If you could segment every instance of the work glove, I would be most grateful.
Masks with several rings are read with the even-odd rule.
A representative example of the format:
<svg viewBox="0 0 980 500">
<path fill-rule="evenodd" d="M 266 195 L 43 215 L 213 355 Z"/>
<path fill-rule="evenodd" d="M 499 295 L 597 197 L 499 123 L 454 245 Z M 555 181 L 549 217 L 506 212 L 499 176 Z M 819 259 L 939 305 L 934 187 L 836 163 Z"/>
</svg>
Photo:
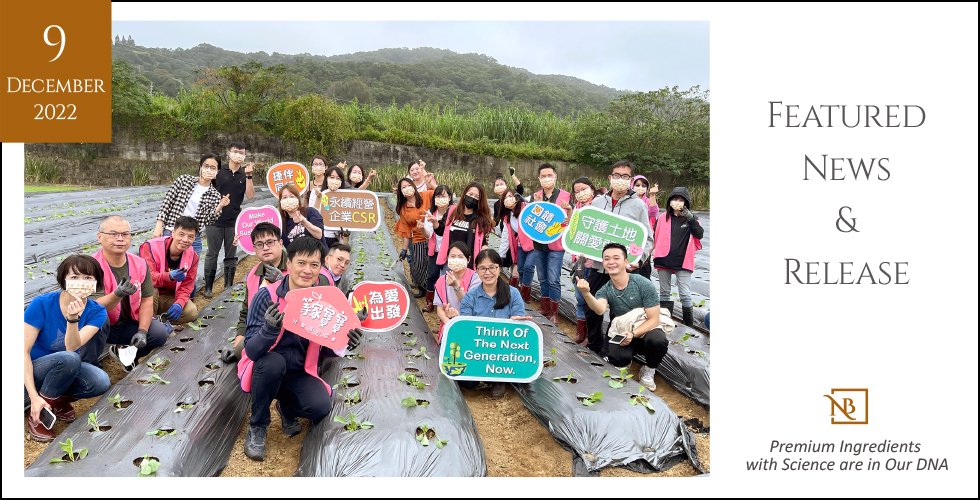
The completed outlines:
<svg viewBox="0 0 980 500">
<path fill-rule="evenodd" d="M 351 351 L 357 348 L 361 341 L 363 336 L 363 332 L 358 328 L 354 328 L 348 332 L 348 343 L 347 350 Z"/>
<path fill-rule="evenodd" d="M 186 272 L 183 268 L 179 268 L 169 272 L 169 276 L 171 280 L 177 282 L 181 282 L 186 279 Z"/>
<path fill-rule="evenodd" d="M 690 222 L 694 217 L 693 213 L 686 207 L 681 211 L 681 217 L 685 219 L 686 221 Z"/>
<path fill-rule="evenodd" d="M 402 249 L 399 254 L 399 259 L 400 261 L 404 261 L 407 257 L 407 249 Z"/>
<path fill-rule="evenodd" d="M 121 282 L 119 283 L 113 292 L 115 296 L 121 298 L 125 298 L 131 295 L 137 291 L 137 285 L 131 281 L 127 277 Z"/>
<path fill-rule="evenodd" d="M 263 279 L 271 283 L 277 282 L 281 280 L 283 276 L 282 272 L 276 267 L 268 264 L 263 264 L 263 268 L 262 275 Z"/>
<path fill-rule="evenodd" d="M 182 306 L 176 303 L 172 304 L 166 312 L 167 317 L 169 322 L 170 317 L 175 320 L 181 316 L 182 312 Z"/>
<path fill-rule="evenodd" d="M 130 344 L 138 349 L 144 348 L 147 344 L 147 331 L 142 329 L 141 329 L 136 332 L 131 339 Z"/>
<path fill-rule="evenodd" d="M 265 321 L 268 325 L 276 330 L 280 330 L 282 327 L 282 323 L 284 316 L 284 314 L 278 310 L 278 304 L 272 303 L 267 309 L 264 316 Z"/>
<path fill-rule="evenodd" d="M 230 346 L 226 347 L 222 347 L 218 352 L 220 360 L 225 363 L 231 363 L 237 360 L 238 356 L 236 355 L 234 347 Z"/>
</svg>

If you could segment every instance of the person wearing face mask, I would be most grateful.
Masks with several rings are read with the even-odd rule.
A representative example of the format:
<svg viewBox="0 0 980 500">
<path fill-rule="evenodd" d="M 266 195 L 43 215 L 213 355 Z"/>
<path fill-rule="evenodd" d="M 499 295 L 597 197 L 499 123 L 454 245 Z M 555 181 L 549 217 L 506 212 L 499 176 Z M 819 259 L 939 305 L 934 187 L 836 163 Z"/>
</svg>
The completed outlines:
<svg viewBox="0 0 980 500">
<path fill-rule="evenodd" d="M 166 314 L 170 322 L 175 325 L 183 325 L 198 319 L 198 309 L 190 297 L 196 277 L 199 257 L 191 248 L 191 243 L 199 232 L 197 222 L 191 217 L 183 216 L 177 219 L 171 236 L 150 239 L 142 244 L 139 249 L 140 256 L 147 262 L 157 292 L 154 296 L 154 314 Z"/>
<path fill-rule="evenodd" d="M 71 403 L 80 399 L 96 397 L 108 391 L 111 385 L 108 375 L 100 368 L 83 361 L 78 350 L 92 339 L 108 319 L 105 307 L 89 298 L 102 283 L 102 271 L 98 262 L 89 255 L 71 255 L 60 263 L 56 272 L 56 278 L 60 289 L 34 297 L 24 312 L 25 349 L 24 354 L 24 388 L 30 400 L 30 412 L 27 419 L 29 436 L 35 441 L 50 442 L 57 436 L 53 429 L 47 429 L 39 422 L 40 411 L 45 407 L 52 411 L 58 420 L 75 421 L 76 415 Z"/>
<path fill-rule="evenodd" d="M 213 284 L 216 278 L 218 254 L 223 250 L 224 287 L 228 288 L 233 284 L 237 263 L 237 256 L 235 224 L 243 202 L 253 200 L 255 192 L 253 177 L 254 163 L 245 163 L 247 156 L 246 146 L 243 142 L 234 141 L 229 144 L 227 168 L 221 168 L 214 180 L 214 186 L 220 194 L 222 210 L 216 221 L 206 227 L 205 233 L 208 243 L 208 250 L 204 263 L 205 284 L 204 297 L 213 297 Z"/>
<path fill-rule="evenodd" d="M 533 250 L 530 257 L 533 266 L 536 270 L 540 286 L 541 298 L 541 313 L 557 326 L 557 315 L 561 297 L 560 278 L 564 254 L 564 249 L 560 239 L 548 244 L 533 242 Z M 533 200 L 549 202 L 557 205 L 566 211 L 564 221 L 560 221 L 563 225 L 567 222 L 571 209 L 570 201 L 571 197 L 570 193 L 556 186 L 557 178 L 556 168 L 552 164 L 544 163 L 538 167 L 539 180 L 542 189 L 533 194 Z"/>
<path fill-rule="evenodd" d="M 626 269 L 628 273 L 637 273 L 649 279 L 651 270 L 650 257 L 653 247 L 653 232 L 649 225 L 648 206 L 629 187 L 634 174 L 634 166 L 630 161 L 622 160 L 612 165 L 611 172 L 608 178 L 611 187 L 606 194 L 594 197 L 591 206 L 603 210 L 631 219 L 647 227 L 647 239 L 644 243 L 638 264 L 627 264 Z M 604 318 L 589 308 L 585 310 L 588 346 L 593 352 L 601 353 L 605 343 L 601 329 Z M 610 280 L 600 262 L 590 262 L 591 270 L 587 280 L 590 291 L 593 295 Z"/>
<path fill-rule="evenodd" d="M 471 288 L 480 284 L 480 278 L 474 270 L 467 267 L 467 263 L 471 256 L 469 248 L 464 243 L 456 242 L 450 246 L 447 262 L 448 271 L 438 279 L 435 285 L 435 304 L 438 316 L 441 322 L 437 335 L 437 342 L 441 343 L 444 325 L 451 319 L 459 314 L 461 300 Z"/>
<path fill-rule="evenodd" d="M 462 195 L 457 203 L 451 207 L 446 216 L 446 227 L 449 235 L 444 233 L 437 257 L 437 265 L 444 266 L 447 261 L 449 245 L 457 241 L 463 242 L 477 254 L 486 243 L 487 236 L 492 229 L 493 222 L 483 185 L 474 181 L 467 185 L 462 191 Z M 473 268 L 474 264 L 470 260 L 468 267 Z"/>
<path fill-rule="evenodd" d="M 399 257 L 402 261 L 411 253 L 410 269 L 413 283 L 417 289 L 416 298 L 427 297 L 426 308 L 431 311 L 431 295 L 427 294 L 428 266 L 428 238 L 424 230 L 424 224 L 427 218 L 427 210 L 431 206 L 434 190 L 419 192 L 411 179 L 406 177 L 399 181 L 399 189 L 396 196 L 396 213 L 400 216 L 395 225 L 395 233 L 404 240 Z"/>
<path fill-rule="evenodd" d="M 321 241 L 324 233 L 322 216 L 319 210 L 306 206 L 299 190 L 295 184 L 291 183 L 284 186 L 280 192 L 279 200 L 280 212 L 283 222 L 283 244 L 288 247 L 289 243 L 302 236 L 308 236 Z"/>
<path fill-rule="evenodd" d="M 659 207 L 656 200 L 656 196 L 659 191 L 659 187 L 656 183 L 651 187 L 648 179 L 642 175 L 635 175 L 631 186 L 634 192 L 645 202 L 648 207 L 648 214 L 651 227 L 655 226 L 659 211 Z"/>
<path fill-rule="evenodd" d="M 453 195 L 449 187 L 445 185 L 438 185 L 433 192 L 432 205 L 425 214 L 425 220 L 423 224 L 423 231 L 428 240 L 427 244 L 428 258 L 428 273 L 426 283 L 426 305 L 422 312 L 430 312 L 434 311 L 435 284 L 440 275 L 440 267 L 437 263 L 437 252 L 440 247 L 445 230 L 446 217 Z"/>
<path fill-rule="evenodd" d="M 320 210 L 321 206 L 321 196 L 323 191 L 327 189 L 326 170 L 327 172 L 326 161 L 324 157 L 317 155 L 312 158 L 311 163 L 311 170 L 312 178 L 302 193 L 303 197 L 307 199 L 307 206 Z"/>
<path fill-rule="evenodd" d="M 324 177 L 325 185 L 325 189 L 317 189 L 317 205 L 307 205 L 320 211 L 323 203 L 329 203 L 330 193 L 334 192 L 340 189 L 349 189 L 350 186 L 346 184 L 343 178 L 344 172 L 341 166 L 346 164 L 342 163 L 326 170 Z M 327 249 L 340 242 L 338 231 L 324 229 L 322 238 L 325 246 Z"/>
<path fill-rule="evenodd" d="M 510 285 L 518 288 L 526 304 L 530 299 L 530 286 L 534 271 L 533 266 L 527 265 L 527 258 L 533 250 L 533 241 L 521 230 L 519 215 L 525 204 L 525 200 L 514 191 L 508 189 L 503 192 L 502 197 L 503 205 L 501 221 L 504 229 L 501 239 L 501 243 L 498 253 L 502 256 L 504 268 L 510 267 L 511 274 Z"/>
<path fill-rule="evenodd" d="M 503 192 L 508 189 L 507 183 L 504 178 L 503 174 L 497 174 L 494 184 L 493 190 L 498 200 L 494 203 L 493 210 L 493 218 L 495 223 L 494 227 L 503 230 L 502 218 L 503 208 Z M 514 185 L 513 191 L 520 196 L 524 196 L 525 189 L 519 178 L 516 175 L 516 168 L 510 167 L 511 180 L 513 181 Z"/>
<path fill-rule="evenodd" d="M 347 171 L 347 179 L 351 189 L 369 190 L 370 182 L 378 175 L 375 169 L 370 170 L 365 178 L 363 168 L 358 165 L 352 165 Z"/>
<path fill-rule="evenodd" d="M 219 156 L 213 154 L 205 154 L 200 158 L 199 176 L 181 175 L 175 180 L 164 198 L 160 208 L 152 235 L 156 238 L 170 235 L 174 228 L 175 222 L 180 216 L 189 216 L 194 218 L 201 228 L 214 223 L 228 202 L 224 201 L 213 184 L 221 165 Z M 203 247 L 200 231 L 196 236 L 192 246 L 196 253 L 201 254 Z"/>
<path fill-rule="evenodd" d="M 691 211 L 690 194 L 686 187 L 675 187 L 668 198 L 669 208 L 659 215 L 657 220 L 653 256 L 653 263 L 657 270 L 659 279 L 661 308 L 673 312 L 673 303 L 670 299 L 671 285 L 671 276 L 676 275 L 677 286 L 682 306 L 683 323 L 689 326 L 694 326 L 693 313 L 693 302 L 690 289 L 690 283 L 694 268 L 694 253 L 701 248 L 700 240 L 705 232 L 698 219 Z"/>
<path fill-rule="evenodd" d="M 411 164 L 408 169 L 409 177 L 418 192 L 423 192 L 434 189 L 437 185 L 433 174 L 428 172 L 426 169 L 426 163 L 420 159 Z"/>
<path fill-rule="evenodd" d="M 573 209 L 578 209 L 591 204 L 595 196 L 596 188 L 588 177 L 580 177 L 573 182 L 572 189 L 576 202 Z M 575 342 L 581 344 L 587 340 L 586 301 L 580 290 L 576 287 L 577 306 L 576 311 L 576 321 L 577 325 Z M 593 261 L 579 256 L 572 256 L 574 275 L 586 281 L 591 274 Z"/>
</svg>

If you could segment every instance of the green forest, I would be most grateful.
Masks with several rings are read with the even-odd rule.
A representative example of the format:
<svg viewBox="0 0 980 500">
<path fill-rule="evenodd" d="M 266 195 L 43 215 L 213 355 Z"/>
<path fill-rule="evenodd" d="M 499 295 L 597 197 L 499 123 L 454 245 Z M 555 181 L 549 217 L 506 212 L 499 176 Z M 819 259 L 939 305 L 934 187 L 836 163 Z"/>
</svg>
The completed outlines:
<svg viewBox="0 0 980 500">
<path fill-rule="evenodd" d="M 685 90 L 674 87 L 648 92 L 626 93 L 567 76 L 532 74 L 525 70 L 501 65 L 488 56 L 437 49 L 388 49 L 333 57 L 233 52 L 207 45 L 175 50 L 141 47 L 120 38 L 113 46 L 113 126 L 151 140 L 208 139 L 219 133 L 268 135 L 289 143 L 298 155 L 324 154 L 332 157 L 343 151 L 345 140 L 368 140 L 503 157 L 571 161 L 600 167 L 622 159 L 634 160 L 645 171 L 659 171 L 696 181 L 709 178 L 709 93 L 697 87 Z"/>
</svg>

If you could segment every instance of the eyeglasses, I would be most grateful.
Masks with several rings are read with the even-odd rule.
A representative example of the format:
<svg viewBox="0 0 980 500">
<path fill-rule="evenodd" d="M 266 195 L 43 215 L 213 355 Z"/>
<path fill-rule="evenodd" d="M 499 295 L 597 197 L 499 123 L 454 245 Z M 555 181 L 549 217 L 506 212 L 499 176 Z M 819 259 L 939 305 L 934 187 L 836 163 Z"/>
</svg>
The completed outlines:
<svg viewBox="0 0 980 500">
<path fill-rule="evenodd" d="M 343 265 L 348 265 L 351 261 L 350 259 L 342 258 L 338 258 L 340 257 L 336 258 L 336 262 Z"/>
<path fill-rule="evenodd" d="M 493 265 L 491 266 L 481 266 L 477 267 L 477 271 L 483 274 L 484 274 L 497 271 L 499 269 L 499 265 Z"/>
<path fill-rule="evenodd" d="M 631 174 L 610 174 L 609 178 L 613 180 L 629 180 L 633 177 L 632 176 Z"/>
<path fill-rule="evenodd" d="M 259 241 L 254 243 L 254 246 L 259 249 L 268 248 L 272 248 L 279 240 L 272 239 L 272 240 Z"/>
<path fill-rule="evenodd" d="M 131 238 L 132 234 L 131 232 L 104 232 L 100 231 L 100 234 L 105 234 L 111 239 L 127 239 Z"/>
</svg>

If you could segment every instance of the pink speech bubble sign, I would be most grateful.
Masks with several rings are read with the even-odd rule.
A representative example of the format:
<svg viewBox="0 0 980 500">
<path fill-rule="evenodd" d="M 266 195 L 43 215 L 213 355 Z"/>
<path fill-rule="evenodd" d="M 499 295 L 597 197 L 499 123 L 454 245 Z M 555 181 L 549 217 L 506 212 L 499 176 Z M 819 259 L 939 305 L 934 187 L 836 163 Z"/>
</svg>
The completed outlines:
<svg viewBox="0 0 980 500">
<path fill-rule="evenodd" d="M 262 222 L 270 222 L 281 229 L 282 225 L 281 216 L 278 209 L 269 205 L 264 205 L 266 206 L 246 208 L 242 210 L 236 220 L 235 228 L 239 246 L 242 250 L 251 255 L 255 255 L 255 250 L 251 238 L 252 231 L 256 225 Z"/>
<path fill-rule="evenodd" d="M 360 323 L 353 309 L 340 289 L 330 286 L 318 286 L 288 291 L 285 298 L 287 303 L 283 323 L 285 329 L 312 342 L 339 352 L 347 347 L 349 330 L 360 327 Z"/>
</svg>

